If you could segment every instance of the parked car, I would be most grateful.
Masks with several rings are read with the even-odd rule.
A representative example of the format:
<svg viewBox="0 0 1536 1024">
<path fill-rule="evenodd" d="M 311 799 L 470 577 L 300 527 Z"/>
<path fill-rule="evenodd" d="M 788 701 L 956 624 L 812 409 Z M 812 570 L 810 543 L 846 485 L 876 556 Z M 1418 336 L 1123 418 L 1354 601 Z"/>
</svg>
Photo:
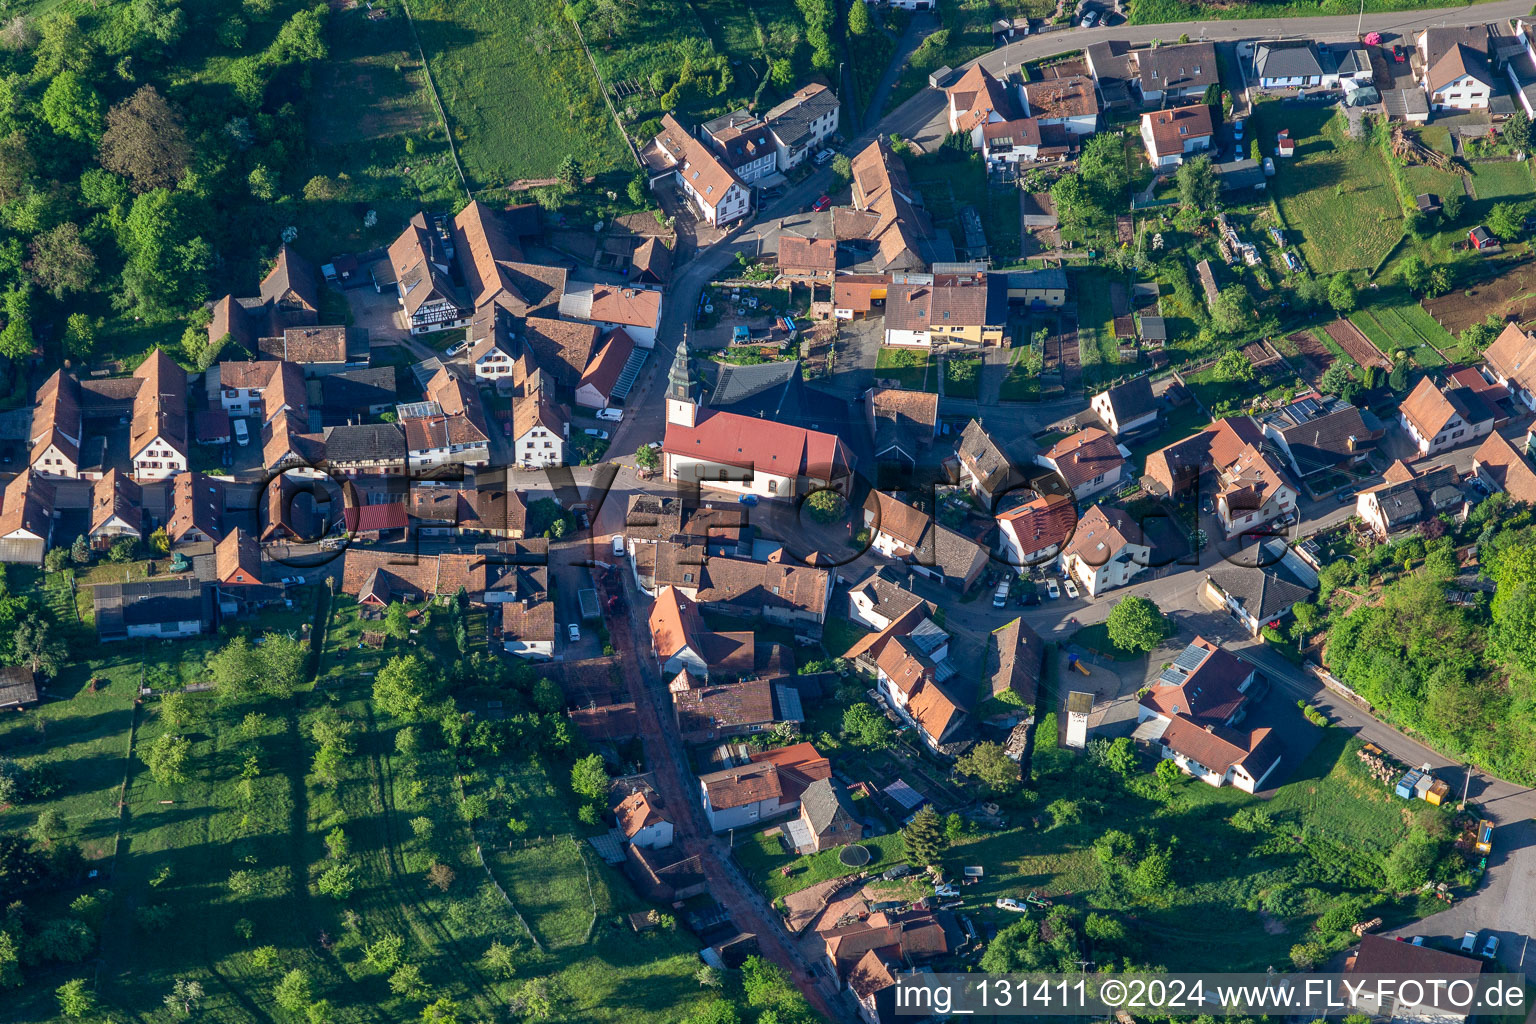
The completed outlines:
<svg viewBox="0 0 1536 1024">
<path fill-rule="evenodd" d="M 811 206 L 812 211 L 817 212 L 821 212 L 829 209 L 832 204 L 832 199 L 827 195 L 822 195 Z"/>
<path fill-rule="evenodd" d="M 1214 505 L 1214 501 L 1211 496 L 1207 495 L 1202 497 L 1200 507 L 1202 512 L 1208 514 L 1214 513 L 1215 509 Z"/>
<path fill-rule="evenodd" d="M 995 900 L 995 907 L 998 909 L 1016 913 L 1027 913 L 1028 909 L 1027 905 L 1017 900 L 1005 897 L 1002 897 Z"/>
<path fill-rule="evenodd" d="M 1496 958 L 1500 941 L 1497 935 L 1489 935 L 1481 951 L 1481 957 L 1491 960 Z"/>
<path fill-rule="evenodd" d="M 829 148 L 824 148 L 816 154 L 813 159 L 815 164 L 819 167 L 825 165 L 833 160 L 835 156 L 835 151 Z"/>
<path fill-rule="evenodd" d="M 1019 602 L 1021 606 L 1028 607 L 1038 606 L 1042 603 L 1038 593 L 1033 590 L 1021 595 Z"/>
<path fill-rule="evenodd" d="M 1073 580 L 1069 579 L 1064 582 L 1064 588 L 1068 597 L 1072 599 L 1078 599 L 1080 595 L 1078 588 Z"/>
<path fill-rule="evenodd" d="M 1057 600 L 1060 596 L 1060 589 L 1055 579 L 1048 579 L 1046 583 L 1047 594 L 1050 600 Z"/>
<path fill-rule="evenodd" d="M 578 623 L 571 623 L 568 627 L 568 638 L 571 643 L 579 642 L 581 638 Z"/>
<path fill-rule="evenodd" d="M 1346 489 L 1337 493 L 1336 498 L 1338 504 L 1343 505 L 1355 500 L 1356 494 L 1353 489 Z"/>
<path fill-rule="evenodd" d="M 1006 604 L 1010 586 L 1009 582 L 1005 581 L 997 585 L 992 604 L 994 608 L 1004 608 Z"/>
<path fill-rule="evenodd" d="M 597 419 L 612 422 L 621 422 L 623 415 L 622 409 L 610 407 L 596 411 L 595 415 Z"/>
<path fill-rule="evenodd" d="M 302 585 L 306 582 L 303 576 L 290 576 L 285 577 L 280 580 L 281 585 L 286 586 Z"/>
<path fill-rule="evenodd" d="M 748 507 L 755 507 L 759 502 L 759 496 L 750 494 L 743 494 L 738 497 L 738 503 Z"/>
<path fill-rule="evenodd" d="M 958 888 L 950 884 L 943 884 L 935 887 L 935 896 L 939 898 L 955 898 L 959 896 Z"/>
<path fill-rule="evenodd" d="M 1098 12 L 1091 10 L 1084 14 L 1081 20 L 1082 27 L 1086 28 L 1090 28 L 1094 27 L 1098 20 Z"/>
<path fill-rule="evenodd" d="M 1477 933 L 1473 931 L 1467 931 L 1464 935 L 1463 939 L 1460 945 L 1460 952 L 1464 954 L 1471 954 L 1474 950 L 1476 942 Z"/>
<path fill-rule="evenodd" d="M 624 539 L 622 535 L 615 535 L 612 542 L 612 552 L 615 557 L 623 557 L 625 553 Z"/>
<path fill-rule="evenodd" d="M 1392 50 L 1395 63 L 1405 63 L 1407 60 L 1407 53 L 1405 47 L 1401 45 L 1395 45 Z"/>
<path fill-rule="evenodd" d="M 244 446 L 248 445 L 250 438 L 249 429 L 244 419 L 235 419 L 232 425 L 234 439 L 237 445 Z"/>
<path fill-rule="evenodd" d="M 909 864 L 902 863 L 894 866 L 883 872 L 880 877 L 884 880 L 888 881 L 903 877 L 912 873 L 913 869 Z"/>
<path fill-rule="evenodd" d="M 588 436 L 594 437 L 602 440 L 609 440 L 609 435 L 607 431 L 594 428 L 585 428 L 584 433 Z"/>
</svg>

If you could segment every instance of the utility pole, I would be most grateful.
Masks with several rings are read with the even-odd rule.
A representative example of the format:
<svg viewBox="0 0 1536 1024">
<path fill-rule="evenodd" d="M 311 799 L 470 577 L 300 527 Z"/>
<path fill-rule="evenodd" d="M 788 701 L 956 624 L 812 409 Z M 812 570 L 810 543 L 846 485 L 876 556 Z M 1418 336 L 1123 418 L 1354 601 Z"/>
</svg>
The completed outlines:
<svg viewBox="0 0 1536 1024">
<path fill-rule="evenodd" d="M 1361 0 L 1359 13 L 1359 17 L 1357 21 L 1357 40 L 1360 35 L 1363 27 L 1363 22 L 1364 4 L 1365 0 Z"/>
<path fill-rule="evenodd" d="M 1468 796 L 1471 771 L 1470 763 L 1464 766 L 1464 792 L 1460 808 L 1464 811 Z"/>
</svg>

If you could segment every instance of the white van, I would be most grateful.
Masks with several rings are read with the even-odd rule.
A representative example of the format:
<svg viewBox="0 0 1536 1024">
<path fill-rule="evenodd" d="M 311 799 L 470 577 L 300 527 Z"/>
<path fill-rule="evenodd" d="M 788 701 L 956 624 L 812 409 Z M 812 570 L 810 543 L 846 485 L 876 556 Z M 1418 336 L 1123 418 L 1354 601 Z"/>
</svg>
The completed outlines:
<svg viewBox="0 0 1536 1024">
<path fill-rule="evenodd" d="M 1005 608 L 1010 589 L 1010 582 L 1006 580 L 1000 583 L 995 591 L 992 604 L 994 608 Z"/>
<path fill-rule="evenodd" d="M 232 424 L 233 436 L 236 443 L 241 446 L 245 446 L 249 444 L 250 436 L 247 424 L 244 419 L 235 419 Z"/>
<path fill-rule="evenodd" d="M 612 542 L 612 553 L 614 557 L 622 558 L 625 554 L 625 550 L 624 539 L 622 535 L 614 535 Z"/>
</svg>

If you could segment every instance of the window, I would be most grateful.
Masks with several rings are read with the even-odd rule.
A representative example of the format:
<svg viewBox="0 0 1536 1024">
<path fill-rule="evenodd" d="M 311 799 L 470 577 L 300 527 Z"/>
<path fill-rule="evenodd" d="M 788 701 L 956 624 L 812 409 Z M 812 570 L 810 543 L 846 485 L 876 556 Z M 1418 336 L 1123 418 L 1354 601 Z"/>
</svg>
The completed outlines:
<svg viewBox="0 0 1536 1024">
<path fill-rule="evenodd" d="M 768 483 L 768 491 L 770 495 L 777 495 L 779 486 L 778 481 L 774 480 L 770 480 Z"/>
<path fill-rule="evenodd" d="M 727 472 L 724 468 L 718 471 L 718 477 L 719 481 L 725 481 L 728 479 Z"/>
</svg>

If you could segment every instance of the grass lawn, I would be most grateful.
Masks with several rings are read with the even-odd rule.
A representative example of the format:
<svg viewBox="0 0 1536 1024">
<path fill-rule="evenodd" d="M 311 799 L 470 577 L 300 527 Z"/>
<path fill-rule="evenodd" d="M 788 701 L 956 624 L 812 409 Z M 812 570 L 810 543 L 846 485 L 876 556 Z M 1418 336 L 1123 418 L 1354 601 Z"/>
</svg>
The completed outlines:
<svg viewBox="0 0 1536 1024">
<path fill-rule="evenodd" d="M 1073 273 L 1073 280 L 1077 295 L 1079 356 L 1085 385 L 1091 388 L 1118 375 L 1120 371 L 1118 348 L 1114 335 L 1112 308 L 1110 304 L 1108 277 L 1102 273 Z"/>
<path fill-rule="evenodd" d="M 1389 359 L 1394 358 L 1398 346 L 1391 335 L 1374 316 L 1364 310 L 1358 310 L 1348 315 L 1348 319 L 1357 327 L 1377 349 L 1387 355 Z"/>
<path fill-rule="evenodd" d="M 1377 306 L 1356 315 L 1375 322 L 1392 342 L 1394 352 L 1398 347 L 1407 350 L 1417 365 L 1427 369 L 1444 365 L 1445 361 L 1434 344 L 1455 344 L 1449 333 L 1425 313 L 1417 303 L 1409 301 L 1400 306 L 1388 305 Z M 1372 336 L 1373 343 L 1380 343 Z"/>
<path fill-rule="evenodd" d="M 1295 158 L 1277 162 L 1277 172 L 1270 189 L 1292 237 L 1297 238 L 1309 265 L 1319 274 L 1354 269 L 1373 269 L 1389 253 L 1403 233 L 1401 207 L 1379 150 L 1366 142 L 1343 139 L 1331 119 L 1331 111 L 1265 100 L 1256 105 L 1254 135 L 1268 145 L 1278 127 L 1289 127 L 1298 144 Z"/>
<path fill-rule="evenodd" d="M 944 392 L 946 396 L 965 399 L 976 399 L 979 393 L 983 364 L 979 355 L 949 355 L 944 358 Z M 953 374 L 957 372 L 964 373 L 958 368 L 969 365 L 969 378 L 964 380 L 957 380 Z"/>
<path fill-rule="evenodd" d="M 1168 412 L 1163 428 L 1155 434 L 1129 447 L 1131 464 L 1144 473 L 1146 457 L 1177 439 L 1186 437 L 1207 425 L 1208 419 L 1197 404 L 1189 402 L 1181 406 L 1171 408 Z"/>
<path fill-rule="evenodd" d="M 566 155 L 573 155 L 589 170 L 600 171 L 628 164 L 630 158 L 603 101 L 597 81 L 560 4 L 554 0 L 413 0 L 412 13 L 472 189 L 552 176 Z"/>
<path fill-rule="evenodd" d="M 905 860 L 905 847 L 899 832 L 860 840 L 861 844 L 871 851 L 872 858 L 868 865 L 861 867 L 848 866 L 839 862 L 837 849 L 801 856 L 785 853 L 776 831 L 767 835 L 761 828 L 747 836 L 738 834 L 734 853 L 747 875 L 773 900 L 830 879 L 843 877 L 866 870 L 876 874 Z M 782 872 L 788 866 L 788 875 Z"/>
<path fill-rule="evenodd" d="M 1020 345 L 1009 354 L 1009 368 L 1000 387 L 999 398 L 1003 401 L 1038 401 L 1040 397 L 1040 381 L 1038 375 L 1030 375 L 1023 366 L 1023 360 L 1026 349 L 1024 345 Z"/>
<path fill-rule="evenodd" d="M 1071 643 L 1121 662 L 1130 662 L 1142 659 L 1145 655 L 1120 648 L 1109 638 L 1106 625 L 1102 622 L 1086 626 L 1073 633 Z"/>
<path fill-rule="evenodd" d="M 1017 260 L 1020 250 L 1019 191 L 1012 187 L 993 187 L 987 180 L 984 164 L 979 154 L 943 148 L 936 152 L 907 158 L 906 162 L 914 187 L 922 193 L 925 207 L 933 218 L 936 227 L 948 229 L 958 248 L 965 245 L 965 234 L 960 212 L 967 206 L 974 208 L 980 217 L 994 263 L 1007 263 Z"/>
<path fill-rule="evenodd" d="M 937 367 L 933 365 L 931 351 L 923 349 L 882 346 L 879 350 L 876 363 L 876 376 L 882 379 L 895 379 L 901 389 L 937 391 Z M 934 371 L 930 375 L 930 366 Z"/>
<path fill-rule="evenodd" d="M 1514 199 L 1527 200 L 1536 189 L 1536 181 L 1527 162 L 1503 161 L 1475 161 L 1471 163 L 1472 173 L 1472 187 L 1480 204 Z"/>
</svg>

